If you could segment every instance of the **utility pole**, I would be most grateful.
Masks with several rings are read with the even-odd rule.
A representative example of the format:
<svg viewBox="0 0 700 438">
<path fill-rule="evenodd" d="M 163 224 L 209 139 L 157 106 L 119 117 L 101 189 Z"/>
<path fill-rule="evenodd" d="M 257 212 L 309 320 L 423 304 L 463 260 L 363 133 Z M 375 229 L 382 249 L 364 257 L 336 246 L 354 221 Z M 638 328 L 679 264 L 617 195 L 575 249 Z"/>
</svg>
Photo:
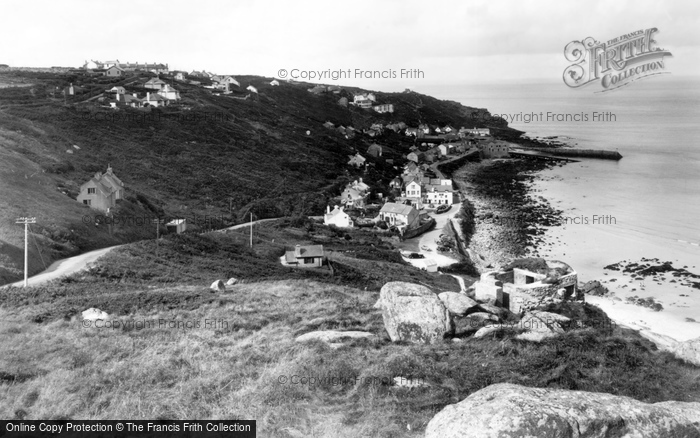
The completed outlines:
<svg viewBox="0 0 700 438">
<path fill-rule="evenodd" d="M 25 225 L 25 242 L 24 265 L 24 288 L 28 287 L 28 227 L 30 223 L 36 223 L 36 217 L 21 217 L 16 219 L 16 223 Z"/>
<path fill-rule="evenodd" d="M 253 215 L 251 211 L 250 213 L 250 245 L 251 249 L 253 245 Z"/>
<path fill-rule="evenodd" d="M 160 224 L 165 220 L 158 219 L 157 217 L 157 219 L 153 219 L 153 222 L 156 226 L 156 257 L 158 257 L 158 248 L 159 232 L 159 228 Z"/>
</svg>

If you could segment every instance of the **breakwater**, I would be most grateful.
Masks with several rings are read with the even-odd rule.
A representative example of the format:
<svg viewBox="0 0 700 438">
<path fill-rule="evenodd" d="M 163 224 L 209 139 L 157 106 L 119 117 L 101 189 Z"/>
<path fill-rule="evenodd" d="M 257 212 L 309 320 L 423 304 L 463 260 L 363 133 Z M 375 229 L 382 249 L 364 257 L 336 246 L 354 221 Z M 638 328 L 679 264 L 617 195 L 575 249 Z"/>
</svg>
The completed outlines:
<svg viewBox="0 0 700 438">
<path fill-rule="evenodd" d="M 623 158 L 621 154 L 617 151 L 616 151 L 585 149 L 557 148 L 536 148 L 530 147 L 526 150 L 530 150 L 542 152 L 557 156 L 572 157 L 581 157 L 618 160 Z"/>
</svg>

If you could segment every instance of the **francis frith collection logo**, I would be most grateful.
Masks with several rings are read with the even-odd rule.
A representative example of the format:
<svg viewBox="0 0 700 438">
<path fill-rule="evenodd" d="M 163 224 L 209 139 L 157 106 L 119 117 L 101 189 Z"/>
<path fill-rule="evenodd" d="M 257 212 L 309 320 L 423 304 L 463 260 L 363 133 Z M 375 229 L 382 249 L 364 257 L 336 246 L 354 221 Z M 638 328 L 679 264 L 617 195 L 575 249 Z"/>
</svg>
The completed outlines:
<svg viewBox="0 0 700 438">
<path fill-rule="evenodd" d="M 563 75 L 563 79 L 566 85 L 573 88 L 577 88 L 597 83 L 603 88 L 597 92 L 604 92 L 618 89 L 640 79 L 655 75 L 668 74 L 664 61 L 665 56 L 673 56 L 670 52 L 657 46 L 654 35 L 659 30 L 655 28 L 637 30 L 602 43 L 591 37 L 586 38 L 581 41 L 573 41 L 566 45 L 564 52 L 566 59 L 573 63 L 566 68 Z"/>
</svg>

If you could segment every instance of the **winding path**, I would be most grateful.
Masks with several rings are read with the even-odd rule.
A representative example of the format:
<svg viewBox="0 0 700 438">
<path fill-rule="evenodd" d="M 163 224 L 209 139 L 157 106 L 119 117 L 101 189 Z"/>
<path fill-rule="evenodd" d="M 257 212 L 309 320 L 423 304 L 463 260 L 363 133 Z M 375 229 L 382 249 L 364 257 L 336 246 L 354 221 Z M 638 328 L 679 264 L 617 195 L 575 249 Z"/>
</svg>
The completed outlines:
<svg viewBox="0 0 700 438">
<path fill-rule="evenodd" d="M 89 264 L 94 262 L 112 250 L 127 245 L 123 244 L 100 249 L 57 261 L 50 265 L 45 271 L 28 278 L 28 286 L 36 286 L 61 277 L 70 275 L 83 270 L 87 269 Z M 216 231 L 216 232 L 222 232 L 251 226 L 251 222 L 247 222 Z M 10 287 L 23 287 L 25 281 L 23 280 L 0 287 L 12 286 Z M 280 219 L 278 218 L 269 218 L 257 220 L 252 222 L 253 225 L 260 223 Z"/>
</svg>

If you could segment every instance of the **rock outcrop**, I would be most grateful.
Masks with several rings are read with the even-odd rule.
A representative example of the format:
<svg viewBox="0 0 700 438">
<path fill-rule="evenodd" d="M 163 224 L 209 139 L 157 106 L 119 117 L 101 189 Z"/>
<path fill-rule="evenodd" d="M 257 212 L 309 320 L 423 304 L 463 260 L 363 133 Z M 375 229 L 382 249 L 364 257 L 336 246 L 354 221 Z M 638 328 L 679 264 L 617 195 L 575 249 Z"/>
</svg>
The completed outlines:
<svg viewBox="0 0 700 438">
<path fill-rule="evenodd" d="M 438 296 L 450 313 L 454 315 L 464 315 L 472 308 L 479 304 L 474 300 L 470 298 L 465 294 L 454 292 L 441 292 Z"/>
<path fill-rule="evenodd" d="M 216 280 L 211 284 L 210 289 L 214 292 L 224 292 L 226 288 L 224 282 L 221 280 Z"/>
<path fill-rule="evenodd" d="M 448 310 L 438 296 L 425 286 L 404 282 L 387 282 L 380 291 L 380 297 L 374 307 L 381 309 L 385 327 L 392 341 L 403 341 L 415 343 L 434 343 L 441 340 L 452 331 L 452 324 Z"/>
<path fill-rule="evenodd" d="M 327 330 L 323 331 L 317 331 L 306 333 L 297 337 L 294 341 L 299 342 L 305 342 L 317 340 L 331 344 L 339 343 L 345 340 L 367 338 L 373 338 L 374 334 L 363 331 L 348 331 Z"/>
<path fill-rule="evenodd" d="M 671 347 L 671 351 L 678 357 L 690 363 L 700 366 L 700 338 L 697 338 L 678 343 Z"/>
<path fill-rule="evenodd" d="M 425 434 L 425 438 L 475 438 L 542 437 L 572 438 L 625 437 L 635 438 L 654 437 L 677 437 L 700 438 L 700 402 L 688 403 L 671 401 L 649 404 L 627 397 L 601 393 L 555 389 L 532 388 L 505 383 L 492 385 L 474 393 L 459 403 L 447 406 L 429 422 Z"/>
<path fill-rule="evenodd" d="M 107 313 L 96 308 L 89 308 L 82 312 L 81 315 L 83 320 L 93 321 L 100 320 L 106 320 L 110 317 Z"/>
</svg>

